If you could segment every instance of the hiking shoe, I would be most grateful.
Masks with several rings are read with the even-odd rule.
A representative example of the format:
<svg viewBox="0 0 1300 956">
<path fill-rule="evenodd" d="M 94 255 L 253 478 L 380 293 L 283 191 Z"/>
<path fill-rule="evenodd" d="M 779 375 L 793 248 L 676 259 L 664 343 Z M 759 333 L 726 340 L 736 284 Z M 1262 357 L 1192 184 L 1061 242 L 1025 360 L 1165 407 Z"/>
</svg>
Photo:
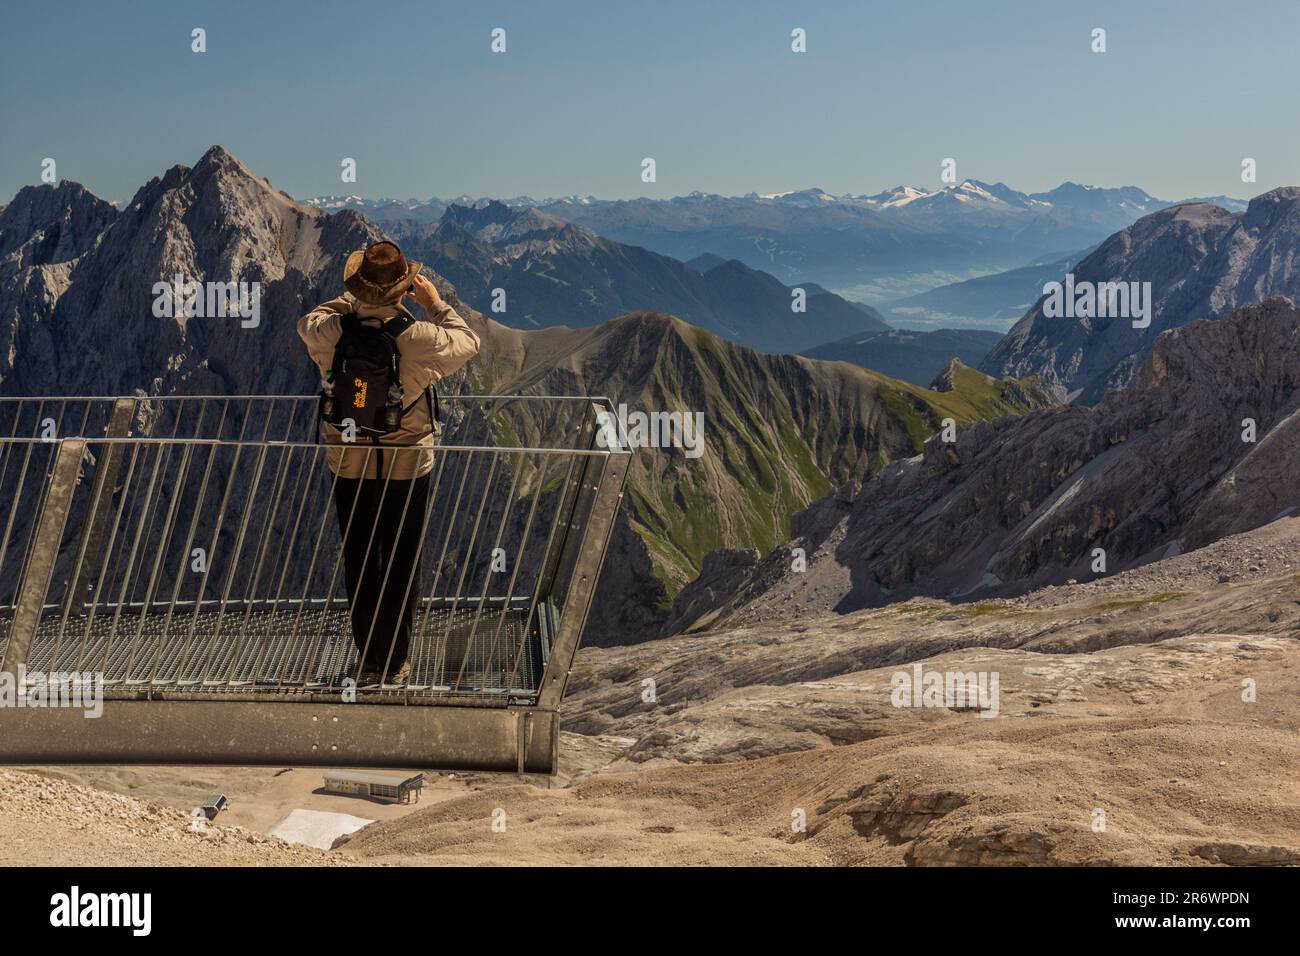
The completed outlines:
<svg viewBox="0 0 1300 956">
<path fill-rule="evenodd" d="M 380 685 L 382 680 L 382 673 L 376 670 L 362 670 L 356 678 L 357 686 L 360 687 Z"/>
<path fill-rule="evenodd" d="M 401 686 L 407 684 L 410 678 L 411 670 L 409 662 L 404 662 L 396 670 L 385 682 L 386 685 L 394 685 Z"/>
</svg>

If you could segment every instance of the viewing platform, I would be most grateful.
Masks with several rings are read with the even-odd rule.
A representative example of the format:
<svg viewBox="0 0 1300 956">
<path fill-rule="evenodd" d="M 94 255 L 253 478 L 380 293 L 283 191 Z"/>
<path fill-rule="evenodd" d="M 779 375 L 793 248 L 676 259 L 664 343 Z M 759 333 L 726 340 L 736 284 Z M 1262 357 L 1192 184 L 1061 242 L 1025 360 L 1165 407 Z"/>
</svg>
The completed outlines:
<svg viewBox="0 0 1300 956">
<path fill-rule="evenodd" d="M 407 676 L 361 682 L 349 615 L 328 447 L 317 438 L 316 397 L 171 396 L 0 399 L 0 495 L 10 505 L 0 523 L 0 644 L 4 672 L 25 697 L 89 696 L 102 694 L 102 716 L 90 717 L 86 708 L 35 704 L 0 707 L 0 763 L 112 762 L 381 766 L 552 772 L 555 765 L 558 711 L 610 537 L 631 457 L 625 441 L 608 441 L 614 407 L 607 398 L 546 396 L 443 396 L 443 441 L 434 449 L 417 571 L 396 584 L 416 596 Z M 384 454 L 420 455 L 409 447 L 389 446 Z"/>
</svg>

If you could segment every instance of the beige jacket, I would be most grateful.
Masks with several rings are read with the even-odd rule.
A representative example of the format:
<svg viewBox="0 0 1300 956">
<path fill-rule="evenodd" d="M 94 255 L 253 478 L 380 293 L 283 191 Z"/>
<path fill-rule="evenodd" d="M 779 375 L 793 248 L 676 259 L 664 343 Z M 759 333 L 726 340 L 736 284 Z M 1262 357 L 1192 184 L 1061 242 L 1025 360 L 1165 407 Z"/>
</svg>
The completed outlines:
<svg viewBox="0 0 1300 956">
<path fill-rule="evenodd" d="M 367 439 L 353 444 L 342 443 L 340 430 L 328 424 L 322 425 L 329 467 L 337 476 L 351 478 L 381 476 L 400 480 L 427 474 L 433 466 L 435 437 L 432 433 L 428 405 L 422 394 L 427 387 L 460 368 L 480 350 L 479 337 L 449 305 L 429 321 L 417 321 L 396 339 L 400 354 L 399 372 L 404 390 L 404 406 L 412 406 L 397 431 L 381 437 L 381 446 L 373 446 Z M 298 320 L 297 329 L 322 377 L 332 366 L 335 346 L 342 332 L 340 316 L 352 312 L 377 322 L 401 314 L 412 314 L 401 304 L 382 307 L 366 306 L 347 294 L 324 303 Z M 416 446 L 419 450 L 382 447 L 386 445 Z"/>
</svg>

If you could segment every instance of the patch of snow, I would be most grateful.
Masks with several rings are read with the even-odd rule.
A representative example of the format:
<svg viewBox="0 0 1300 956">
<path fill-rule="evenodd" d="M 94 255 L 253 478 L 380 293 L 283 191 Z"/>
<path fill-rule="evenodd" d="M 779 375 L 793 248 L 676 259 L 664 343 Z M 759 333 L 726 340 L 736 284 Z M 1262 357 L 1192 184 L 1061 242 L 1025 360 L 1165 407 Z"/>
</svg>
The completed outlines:
<svg viewBox="0 0 1300 956">
<path fill-rule="evenodd" d="M 341 813 L 300 809 L 295 809 L 270 829 L 269 834 L 293 843 L 299 843 L 326 850 L 330 849 L 339 837 L 355 832 L 375 821 Z"/>
</svg>

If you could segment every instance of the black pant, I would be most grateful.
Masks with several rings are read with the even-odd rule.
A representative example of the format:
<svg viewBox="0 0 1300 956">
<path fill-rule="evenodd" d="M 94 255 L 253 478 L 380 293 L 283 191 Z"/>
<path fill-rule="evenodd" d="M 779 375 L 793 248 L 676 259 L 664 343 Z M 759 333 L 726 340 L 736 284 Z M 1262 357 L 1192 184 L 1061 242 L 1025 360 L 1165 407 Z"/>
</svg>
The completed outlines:
<svg viewBox="0 0 1300 956">
<path fill-rule="evenodd" d="M 407 659 L 411 631 L 420 595 L 421 532 L 426 514 L 429 474 L 410 480 L 354 479 L 336 478 L 335 501 L 339 521 L 353 636 L 363 670 L 392 676 Z"/>
</svg>

